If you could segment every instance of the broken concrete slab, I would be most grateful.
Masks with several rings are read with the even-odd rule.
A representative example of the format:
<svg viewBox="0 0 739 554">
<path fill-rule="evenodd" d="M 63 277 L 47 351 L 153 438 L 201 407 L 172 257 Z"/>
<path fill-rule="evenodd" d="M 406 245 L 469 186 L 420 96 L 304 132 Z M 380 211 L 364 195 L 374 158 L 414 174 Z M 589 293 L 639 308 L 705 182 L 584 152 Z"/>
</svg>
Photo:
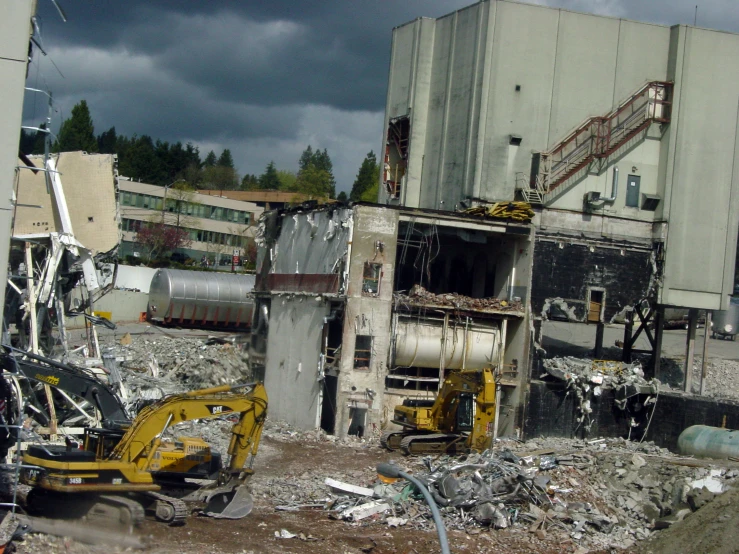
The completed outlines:
<svg viewBox="0 0 739 554">
<path fill-rule="evenodd" d="M 345 493 L 350 494 L 367 497 L 374 497 L 374 490 L 369 488 L 362 487 L 346 483 L 330 478 L 326 478 L 324 482 L 327 485 L 332 489 L 341 493 Z"/>
</svg>

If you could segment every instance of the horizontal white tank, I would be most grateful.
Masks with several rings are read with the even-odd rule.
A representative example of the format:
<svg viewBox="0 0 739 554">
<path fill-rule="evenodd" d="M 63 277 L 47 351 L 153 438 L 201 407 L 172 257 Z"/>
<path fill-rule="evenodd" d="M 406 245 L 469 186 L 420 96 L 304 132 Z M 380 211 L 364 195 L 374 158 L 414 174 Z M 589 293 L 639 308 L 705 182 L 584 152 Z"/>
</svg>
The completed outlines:
<svg viewBox="0 0 739 554">
<path fill-rule="evenodd" d="M 465 329 L 465 325 L 449 325 L 446 331 L 444 354 L 444 368 L 453 369 L 478 369 L 489 367 L 498 362 L 498 349 L 500 337 L 499 329 L 489 327 L 483 328 L 476 326 Z M 394 366 L 437 368 L 441 365 L 443 325 L 424 322 L 399 321 L 396 330 Z"/>
<path fill-rule="evenodd" d="M 249 327 L 251 322 L 253 302 L 249 294 L 254 288 L 255 276 L 251 275 L 166 269 L 159 269 L 151 280 L 147 313 L 150 320 L 181 325 L 200 326 Z"/>
</svg>

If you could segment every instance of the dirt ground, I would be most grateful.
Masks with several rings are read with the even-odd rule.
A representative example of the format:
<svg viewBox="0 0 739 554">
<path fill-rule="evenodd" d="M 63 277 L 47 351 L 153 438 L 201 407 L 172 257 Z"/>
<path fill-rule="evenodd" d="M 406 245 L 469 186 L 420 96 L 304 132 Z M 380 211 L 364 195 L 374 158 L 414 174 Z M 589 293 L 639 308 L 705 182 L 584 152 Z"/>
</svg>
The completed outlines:
<svg viewBox="0 0 739 554">
<path fill-rule="evenodd" d="M 255 494 L 255 509 L 247 518 L 234 521 L 191 516 L 184 527 L 169 527 L 154 521 L 146 521 L 140 533 L 148 545 L 144 552 L 171 554 L 184 552 L 218 554 L 234 553 L 377 554 L 391 553 L 420 554 L 441 552 L 435 532 L 415 530 L 407 527 L 392 528 L 370 519 L 355 524 L 331 519 L 325 511 L 306 511 L 296 512 L 276 511 L 274 499 Z M 290 481 L 310 468 L 311 472 L 323 471 L 326 477 L 356 472 L 369 475 L 379 461 L 388 461 L 389 454 L 377 446 L 336 444 L 331 442 L 307 443 L 264 436 L 255 465 L 253 485 L 256 490 L 265 490 L 271 480 Z M 475 529 L 469 534 L 458 531 L 448 531 L 452 552 L 489 552 L 495 550 L 526 553 L 533 552 L 544 554 L 577 551 L 577 545 L 567 542 L 563 544 L 552 536 L 542 540 L 520 528 L 492 531 Z M 19 554 L 46 552 L 51 553 L 98 553 L 115 554 L 126 551 L 113 546 L 85 545 L 70 540 L 40 535 L 31 535 L 17 545 Z M 283 529 L 299 536 L 289 539 L 275 538 Z"/>
</svg>

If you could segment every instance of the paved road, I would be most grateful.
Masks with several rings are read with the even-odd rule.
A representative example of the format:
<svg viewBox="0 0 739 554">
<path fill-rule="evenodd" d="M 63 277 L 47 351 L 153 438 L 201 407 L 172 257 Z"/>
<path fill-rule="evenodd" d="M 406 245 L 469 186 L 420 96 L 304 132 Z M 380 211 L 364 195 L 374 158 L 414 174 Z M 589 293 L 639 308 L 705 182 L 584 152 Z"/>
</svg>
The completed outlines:
<svg viewBox="0 0 739 554">
<path fill-rule="evenodd" d="M 549 355 L 563 355 L 584 356 L 594 347 L 596 326 L 586 324 L 552 321 L 546 321 L 542 325 L 543 347 Z M 686 347 L 687 330 L 664 330 L 662 356 L 672 358 L 684 358 Z M 739 341 L 733 341 L 709 338 L 708 357 L 739 361 Z M 606 325 L 604 339 L 604 346 L 609 348 L 608 354 L 612 357 L 619 355 L 614 346 L 616 340 L 623 341 L 624 325 Z M 701 357 L 704 338 L 704 329 L 698 329 L 696 335 L 696 355 Z M 650 349 L 647 336 L 643 333 L 637 340 L 636 349 Z"/>
</svg>

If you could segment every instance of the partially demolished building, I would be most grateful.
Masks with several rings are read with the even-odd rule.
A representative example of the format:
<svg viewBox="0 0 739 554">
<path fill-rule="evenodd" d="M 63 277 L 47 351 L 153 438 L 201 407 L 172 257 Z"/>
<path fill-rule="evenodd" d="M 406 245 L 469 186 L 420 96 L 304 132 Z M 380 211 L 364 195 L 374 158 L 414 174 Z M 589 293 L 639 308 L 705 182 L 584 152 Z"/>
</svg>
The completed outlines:
<svg viewBox="0 0 739 554">
<path fill-rule="evenodd" d="M 733 62 L 739 55 L 739 35 L 682 25 L 668 27 L 502 0 L 483 1 L 439 18 L 420 18 L 394 29 L 386 110 L 386 143 L 380 201 L 392 205 L 451 210 L 482 203 L 523 198 L 537 207 L 532 298 L 534 314 L 576 321 L 609 322 L 616 314 L 648 297 L 654 304 L 713 310 L 726 309 L 733 288 L 737 230 L 738 152 L 736 142 L 739 75 Z"/>
<path fill-rule="evenodd" d="M 502 388 L 499 432 L 511 434 L 520 426 L 522 393 L 529 353 L 529 309 L 533 233 L 531 224 L 430 210 L 416 210 L 360 204 L 349 207 L 336 205 L 267 212 L 260 223 L 258 238 L 260 245 L 255 292 L 255 314 L 250 361 L 270 392 L 270 414 L 303 429 L 318 427 L 340 436 L 373 432 L 389 424 L 394 406 L 407 398 L 433 398 L 446 369 L 496 367 Z"/>
</svg>

